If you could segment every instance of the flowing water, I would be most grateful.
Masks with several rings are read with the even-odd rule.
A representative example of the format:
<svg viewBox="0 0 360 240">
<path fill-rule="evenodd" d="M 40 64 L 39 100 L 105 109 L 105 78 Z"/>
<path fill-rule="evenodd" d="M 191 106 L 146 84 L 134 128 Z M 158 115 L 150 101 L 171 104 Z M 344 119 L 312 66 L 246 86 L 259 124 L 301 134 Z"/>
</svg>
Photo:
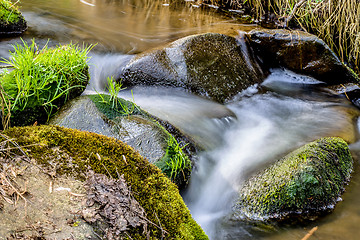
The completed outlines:
<svg viewBox="0 0 360 240">
<path fill-rule="evenodd" d="M 310 239 L 358 239 L 360 218 L 360 181 L 358 160 L 355 160 L 355 167 L 352 179 L 341 202 L 337 205 L 333 213 L 309 225 L 289 227 L 285 226 L 264 230 L 238 223 L 227 223 L 222 220 L 228 213 L 236 196 L 236 191 L 250 174 L 263 167 L 292 150 L 319 137 L 336 135 L 351 136 L 353 132 L 357 132 L 357 125 L 349 117 L 349 112 L 358 114 L 345 98 L 333 96 L 323 90 L 319 81 L 283 70 L 275 69 L 263 84 L 250 87 L 237 95 L 234 101 L 224 106 L 182 91 L 156 88 L 135 88 L 132 92 L 122 92 L 123 96 L 132 99 L 146 110 L 172 123 L 194 139 L 203 143 L 206 152 L 201 153 L 189 187 L 183 196 L 194 217 L 212 239 L 301 239 L 314 226 L 319 226 L 319 230 Z M 135 54 L 191 34 L 207 32 L 225 32 L 233 34 L 239 29 L 246 31 L 252 29 L 254 25 L 243 25 L 230 18 L 221 16 L 213 9 L 201 9 L 193 2 L 171 4 L 167 1 L 145 0 L 22 0 L 21 8 L 29 24 L 29 29 L 22 37 L 26 42 L 35 38 L 39 45 L 48 43 L 51 47 L 60 43 L 65 44 L 71 41 L 88 44 L 97 44 L 91 53 L 91 82 L 87 89 L 87 93 L 104 90 L 107 76 L 118 76 L 120 70 Z M 0 39 L 0 57 L 7 57 L 12 44 L 22 41 L 18 38 Z M 355 157 L 360 150 L 360 143 L 356 143 L 351 146 Z"/>
</svg>

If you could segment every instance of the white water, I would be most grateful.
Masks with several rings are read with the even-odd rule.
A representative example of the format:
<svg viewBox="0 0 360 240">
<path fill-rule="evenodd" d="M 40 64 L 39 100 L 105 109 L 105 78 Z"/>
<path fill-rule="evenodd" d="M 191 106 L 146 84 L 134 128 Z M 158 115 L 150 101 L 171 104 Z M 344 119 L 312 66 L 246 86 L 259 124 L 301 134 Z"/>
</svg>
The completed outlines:
<svg viewBox="0 0 360 240">
<path fill-rule="evenodd" d="M 285 83 L 288 92 L 298 92 L 292 96 L 286 96 L 271 92 L 251 95 L 247 94 L 241 94 L 237 101 L 228 106 L 237 116 L 238 122 L 224 133 L 225 144 L 212 151 L 205 153 L 201 156 L 197 169 L 193 174 L 190 186 L 185 196 L 185 200 L 189 207 L 194 218 L 204 229 L 211 239 L 242 239 L 243 236 L 252 234 L 246 232 L 238 233 L 233 237 L 230 229 L 224 234 L 219 225 L 223 216 L 229 212 L 236 197 L 236 193 L 243 182 L 254 171 L 268 164 L 297 147 L 320 137 L 334 135 L 344 122 L 343 114 L 336 107 L 348 105 L 334 98 L 328 98 L 322 93 L 306 92 L 306 88 L 316 83 L 312 79 L 287 72 L 277 70 L 269 76 L 268 81 L 263 82 L 267 87 L 275 91 L 279 90 L 279 82 Z M 300 84 L 292 84 L 297 77 L 305 80 Z M 317 101 L 321 95 L 321 102 Z"/>
</svg>

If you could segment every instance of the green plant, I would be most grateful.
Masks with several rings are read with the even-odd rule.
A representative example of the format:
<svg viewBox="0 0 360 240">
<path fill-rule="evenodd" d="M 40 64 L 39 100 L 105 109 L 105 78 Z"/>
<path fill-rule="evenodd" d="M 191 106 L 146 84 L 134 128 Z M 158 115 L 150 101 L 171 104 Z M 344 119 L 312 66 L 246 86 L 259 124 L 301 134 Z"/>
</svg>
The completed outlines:
<svg viewBox="0 0 360 240">
<path fill-rule="evenodd" d="M 139 112 L 140 111 L 138 107 L 134 102 L 134 99 L 132 89 L 131 91 L 132 97 L 132 101 L 127 101 L 118 97 L 118 95 L 120 91 L 125 89 L 126 88 L 122 88 L 122 84 L 120 80 L 119 82 L 114 81 L 113 77 L 108 77 L 107 80 L 108 86 L 107 84 L 107 89 L 109 93 L 109 95 L 103 94 L 100 93 L 95 90 L 99 99 L 98 102 L 101 103 L 109 105 L 111 109 L 119 113 L 120 113 L 121 116 L 125 115 L 127 116 L 132 115 Z M 96 101 L 94 98 L 92 99 Z"/>
<path fill-rule="evenodd" d="M 0 0 L 0 23 L 5 24 L 13 23 L 19 21 L 20 19 L 20 14 L 16 5 L 19 1 L 17 1 L 14 3 L 10 2 L 12 1 L 4 0 Z"/>
<path fill-rule="evenodd" d="M 176 181 L 177 176 L 178 178 L 181 172 L 182 173 L 184 178 L 185 178 L 184 170 L 189 169 L 191 169 L 191 162 L 189 158 L 184 154 L 183 149 L 186 145 L 182 147 L 180 147 L 180 145 L 176 139 L 172 136 L 170 135 L 168 139 L 168 145 L 166 149 L 166 153 L 165 156 L 158 162 L 154 164 L 161 169 L 169 178 L 170 180 L 175 181 Z"/>
<path fill-rule="evenodd" d="M 75 44 L 61 45 L 55 48 L 48 48 L 47 44 L 40 50 L 33 39 L 30 45 L 22 40 L 23 45 L 17 43 L 14 47 L 14 52 L 10 52 L 10 59 L 4 59 L 0 62 L 11 67 L 12 71 L 5 70 L 0 76 L 0 81 L 11 102 L 12 121 L 17 125 L 24 125 L 31 124 L 36 121 L 46 122 L 51 115 L 67 100 L 81 94 L 87 84 L 89 77 L 87 61 L 88 59 L 87 55 L 93 46 L 89 46 L 82 49 Z M 16 121 L 21 118 L 20 122 Z"/>
</svg>

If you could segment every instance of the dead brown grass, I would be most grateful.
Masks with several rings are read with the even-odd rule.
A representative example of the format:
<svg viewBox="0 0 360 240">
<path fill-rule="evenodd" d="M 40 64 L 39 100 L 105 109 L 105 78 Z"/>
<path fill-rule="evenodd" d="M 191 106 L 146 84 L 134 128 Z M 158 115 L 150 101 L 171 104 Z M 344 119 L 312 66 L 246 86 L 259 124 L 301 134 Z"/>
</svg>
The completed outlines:
<svg viewBox="0 0 360 240">
<path fill-rule="evenodd" d="M 352 67 L 358 75 L 360 71 L 360 1 L 356 0 L 232 0 L 232 4 L 236 6 L 241 6 L 246 5 L 253 9 L 254 18 L 261 19 L 266 13 L 274 13 L 278 19 L 283 20 L 286 24 L 286 19 L 290 16 L 293 22 L 300 26 L 305 30 L 316 35 L 325 41 L 338 56 L 340 60 Z"/>
</svg>

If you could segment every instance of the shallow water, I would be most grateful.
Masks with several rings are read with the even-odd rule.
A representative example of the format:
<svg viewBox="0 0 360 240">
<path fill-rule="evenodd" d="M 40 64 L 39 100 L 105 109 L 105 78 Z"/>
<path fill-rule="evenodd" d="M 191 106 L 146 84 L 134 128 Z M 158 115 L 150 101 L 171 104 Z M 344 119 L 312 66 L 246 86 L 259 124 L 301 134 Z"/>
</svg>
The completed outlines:
<svg viewBox="0 0 360 240">
<path fill-rule="evenodd" d="M 250 174 L 297 147 L 322 136 L 332 135 L 343 131 L 344 126 L 352 127 L 354 123 L 348 121 L 344 112 L 353 108 L 345 99 L 331 96 L 321 90 L 321 85 L 314 79 L 275 69 L 266 82 L 260 86 L 253 86 L 239 94 L 232 103 L 224 106 L 178 90 L 151 88 L 135 88 L 132 92 L 122 92 L 123 96 L 132 99 L 146 110 L 171 122 L 198 141 L 204 142 L 204 148 L 211 149 L 201 154 L 189 188 L 184 197 L 193 215 L 206 231 L 212 239 L 301 239 L 314 226 L 320 226 L 311 239 L 358 239 L 360 230 L 357 226 L 360 222 L 360 185 L 359 164 L 356 164 L 352 179 L 341 202 L 337 205 L 333 213 L 307 226 L 274 228 L 266 231 L 252 228 L 241 223 L 233 226 L 221 224 L 222 216 L 226 215 L 236 195 L 235 191 Z M 119 75 L 119 69 L 131 59 L 134 53 L 138 53 L 164 44 L 187 35 L 206 32 L 225 32 L 236 34 L 237 30 L 250 30 L 255 26 L 240 24 L 229 18 L 218 15 L 214 10 L 204 10 L 191 5 L 195 3 L 167 5 L 167 1 L 141 0 L 22 0 L 22 9 L 29 24 L 29 29 L 22 37 L 26 42 L 35 37 L 39 46 L 47 43 L 51 46 L 73 42 L 97 45 L 91 53 L 91 82 L 87 89 L 87 93 L 104 90 L 107 77 Z M 0 39 L 0 57 L 7 57 L 12 43 L 21 42 L 20 38 Z M 360 151 L 360 142 L 351 145 L 355 155 Z"/>
</svg>

